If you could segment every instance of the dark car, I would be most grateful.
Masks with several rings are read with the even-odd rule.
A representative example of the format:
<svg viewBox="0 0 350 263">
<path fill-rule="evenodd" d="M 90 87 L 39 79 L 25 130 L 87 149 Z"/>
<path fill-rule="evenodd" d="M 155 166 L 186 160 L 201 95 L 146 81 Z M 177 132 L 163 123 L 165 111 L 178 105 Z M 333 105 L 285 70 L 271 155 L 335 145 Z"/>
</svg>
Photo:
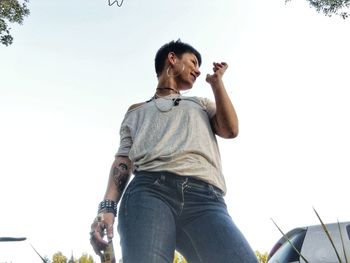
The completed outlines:
<svg viewBox="0 0 350 263">
<path fill-rule="evenodd" d="M 338 255 L 342 262 L 348 262 L 344 259 L 350 260 L 350 222 L 343 222 L 338 224 L 339 223 L 326 224 L 326 227 L 330 235 L 338 254 L 335 251 L 332 244 L 322 226 L 323 225 L 318 225 L 296 228 L 290 231 L 286 235 L 290 241 L 287 241 L 285 237 L 281 237 L 272 249 L 269 255 L 268 263 L 295 263 L 299 262 L 302 263 L 306 262 L 315 263 L 339 263 Z M 307 261 L 305 261 L 293 247 L 294 246 Z"/>
</svg>

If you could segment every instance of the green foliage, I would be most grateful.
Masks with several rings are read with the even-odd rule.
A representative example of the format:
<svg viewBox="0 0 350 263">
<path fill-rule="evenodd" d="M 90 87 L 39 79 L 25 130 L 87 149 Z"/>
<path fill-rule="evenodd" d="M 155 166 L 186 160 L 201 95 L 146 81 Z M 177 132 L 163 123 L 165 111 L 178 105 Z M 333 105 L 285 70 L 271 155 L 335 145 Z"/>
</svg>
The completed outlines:
<svg viewBox="0 0 350 263">
<path fill-rule="evenodd" d="M 52 256 L 52 260 L 51 263 L 95 263 L 92 256 L 85 253 L 83 253 L 81 257 L 79 259 L 75 259 L 72 254 L 69 260 L 68 260 L 66 256 L 61 253 L 63 252 L 57 252 Z M 51 261 L 46 261 L 49 262 Z"/>
<path fill-rule="evenodd" d="M 80 257 L 79 261 L 76 262 L 80 263 L 94 263 L 93 257 L 90 255 L 84 254 Z"/>
<path fill-rule="evenodd" d="M 350 0 L 306 0 L 309 2 L 310 6 L 314 8 L 319 12 L 323 12 L 326 16 L 338 15 L 344 18 L 344 19 L 348 18 L 350 14 L 348 10 L 347 10 L 350 6 Z M 288 2 L 292 0 L 290 0 L 285 0 L 285 2 Z"/>
<path fill-rule="evenodd" d="M 52 258 L 52 263 L 67 263 L 67 257 L 62 254 L 62 252 L 58 252 L 54 254 Z"/>
<path fill-rule="evenodd" d="M 13 42 L 13 38 L 10 33 L 11 28 L 8 25 L 8 23 L 15 23 L 22 24 L 23 22 L 24 17 L 29 15 L 30 13 L 29 9 L 27 8 L 27 4 L 30 0 L 22 0 L 25 1 L 21 3 L 17 0 L 0 0 L 0 43 L 6 46 L 11 45 Z"/>
<path fill-rule="evenodd" d="M 260 251 L 255 251 L 255 256 L 256 254 L 259 263 L 267 263 L 268 258 L 268 254 L 267 252 L 263 253 L 259 252 Z"/>
</svg>

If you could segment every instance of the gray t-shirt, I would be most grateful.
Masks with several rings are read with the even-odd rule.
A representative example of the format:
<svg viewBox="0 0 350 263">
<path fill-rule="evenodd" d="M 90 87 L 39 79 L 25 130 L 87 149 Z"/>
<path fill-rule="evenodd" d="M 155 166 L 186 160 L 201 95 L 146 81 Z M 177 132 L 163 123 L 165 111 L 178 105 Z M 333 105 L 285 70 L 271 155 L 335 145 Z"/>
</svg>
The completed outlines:
<svg viewBox="0 0 350 263">
<path fill-rule="evenodd" d="M 154 99 L 135 108 L 127 112 L 122 123 L 120 131 L 120 146 L 116 155 L 128 156 L 133 163 L 134 170 L 141 171 L 166 171 L 174 173 L 181 176 L 192 176 L 197 179 L 207 182 L 219 188 L 225 193 L 226 189 L 225 181 L 222 172 L 220 155 L 216 137 L 210 125 L 210 120 L 215 114 L 216 110 L 215 103 L 206 98 L 194 97 L 186 97 L 178 95 L 170 95 L 165 97 Z"/>
</svg>

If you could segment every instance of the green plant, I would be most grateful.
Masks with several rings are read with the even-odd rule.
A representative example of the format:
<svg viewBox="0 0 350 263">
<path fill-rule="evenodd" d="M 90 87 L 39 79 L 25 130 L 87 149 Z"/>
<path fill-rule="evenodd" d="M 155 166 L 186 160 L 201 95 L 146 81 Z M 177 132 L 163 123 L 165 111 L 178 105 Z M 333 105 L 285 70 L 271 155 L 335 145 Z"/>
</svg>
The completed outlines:
<svg viewBox="0 0 350 263">
<path fill-rule="evenodd" d="M 289 242 L 289 243 L 298 255 L 307 263 L 309 263 L 309 262 L 298 250 L 290 240 L 284 233 L 281 229 L 276 223 L 273 219 L 271 219 L 272 221 L 278 229 L 286 241 Z"/>
<path fill-rule="evenodd" d="M 267 263 L 268 259 L 268 254 L 267 252 L 263 253 L 262 253 L 259 251 L 255 251 L 255 254 L 257 258 L 259 263 Z"/>
</svg>

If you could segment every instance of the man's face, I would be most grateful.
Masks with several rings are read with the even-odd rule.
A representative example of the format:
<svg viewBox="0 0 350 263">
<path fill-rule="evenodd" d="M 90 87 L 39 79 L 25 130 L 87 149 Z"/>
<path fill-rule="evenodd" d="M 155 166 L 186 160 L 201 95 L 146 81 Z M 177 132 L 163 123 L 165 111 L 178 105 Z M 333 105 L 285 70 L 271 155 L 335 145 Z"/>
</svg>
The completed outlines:
<svg viewBox="0 0 350 263">
<path fill-rule="evenodd" d="M 192 53 L 184 53 L 179 59 L 178 66 L 181 73 L 182 70 L 182 73 L 178 76 L 177 80 L 178 79 L 182 85 L 183 82 L 183 89 L 188 89 L 192 88 L 193 85 L 200 74 L 199 67 L 199 65 L 197 57 Z"/>
</svg>

